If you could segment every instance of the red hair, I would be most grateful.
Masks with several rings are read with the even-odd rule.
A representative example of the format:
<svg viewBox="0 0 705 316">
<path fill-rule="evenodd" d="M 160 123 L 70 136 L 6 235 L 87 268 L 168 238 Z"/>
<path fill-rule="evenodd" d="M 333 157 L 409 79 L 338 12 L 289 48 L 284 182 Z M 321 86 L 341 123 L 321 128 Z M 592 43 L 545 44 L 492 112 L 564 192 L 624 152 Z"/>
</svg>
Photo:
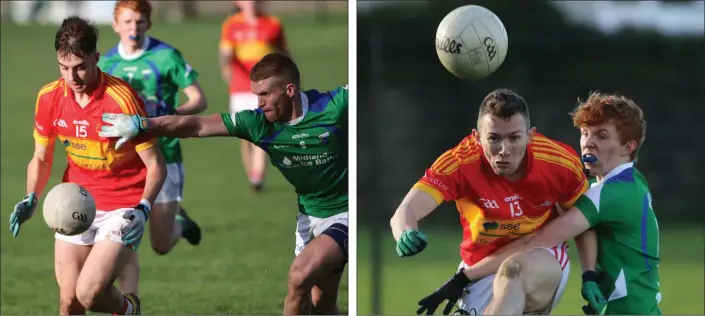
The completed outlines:
<svg viewBox="0 0 705 316">
<path fill-rule="evenodd" d="M 116 3 L 113 14 L 116 21 L 122 9 L 130 9 L 134 11 L 138 12 L 144 15 L 148 19 L 146 20 L 151 20 L 152 6 L 147 0 L 117 0 Z"/>
<path fill-rule="evenodd" d="M 645 139 L 646 123 L 642 111 L 633 100 L 620 95 L 610 95 L 597 92 L 592 92 L 584 102 L 579 101 L 579 105 L 571 114 L 574 126 L 579 128 L 589 126 L 595 126 L 607 123 L 613 123 L 618 131 L 620 142 L 624 144 L 629 141 L 635 141 L 637 145 L 636 149 L 631 154 L 632 160 L 635 159 L 638 151 Z"/>
</svg>

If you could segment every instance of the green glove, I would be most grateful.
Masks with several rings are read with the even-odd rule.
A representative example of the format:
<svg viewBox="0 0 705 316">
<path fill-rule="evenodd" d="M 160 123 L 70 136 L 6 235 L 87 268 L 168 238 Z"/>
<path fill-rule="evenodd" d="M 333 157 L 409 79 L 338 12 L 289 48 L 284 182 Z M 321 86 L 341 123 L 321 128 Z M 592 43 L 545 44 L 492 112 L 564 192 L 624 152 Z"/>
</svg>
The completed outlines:
<svg viewBox="0 0 705 316">
<path fill-rule="evenodd" d="M 30 193 L 21 201 L 17 203 L 14 207 L 13 211 L 10 216 L 10 230 L 14 238 L 19 234 L 21 224 L 27 220 L 32 217 L 36 208 L 37 200 L 35 193 Z"/>
<path fill-rule="evenodd" d="M 583 306 L 583 311 L 587 314 L 595 315 L 599 314 L 600 315 L 604 314 L 604 310 L 606 307 L 606 301 L 597 283 L 597 274 L 593 271 L 587 271 L 583 273 L 582 277 L 583 283 L 582 281 L 581 291 L 582 297 L 589 303 L 585 306 Z"/>
<path fill-rule="evenodd" d="M 427 244 L 427 239 L 426 235 L 414 229 L 410 229 L 403 232 L 397 244 L 396 249 L 397 254 L 401 257 L 406 257 L 415 255 L 419 253 L 424 250 Z"/>
</svg>

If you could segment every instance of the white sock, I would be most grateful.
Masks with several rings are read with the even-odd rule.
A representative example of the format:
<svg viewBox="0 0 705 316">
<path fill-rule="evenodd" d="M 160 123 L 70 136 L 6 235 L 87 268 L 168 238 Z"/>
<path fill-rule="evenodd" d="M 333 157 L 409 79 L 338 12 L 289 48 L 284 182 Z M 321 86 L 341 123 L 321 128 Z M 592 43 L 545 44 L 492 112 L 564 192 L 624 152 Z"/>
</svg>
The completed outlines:
<svg viewBox="0 0 705 316">
<path fill-rule="evenodd" d="M 125 309 L 125 311 L 123 315 L 131 315 L 133 311 L 133 306 L 131 302 L 126 298 L 124 298 L 125 306 L 127 306 L 123 309 Z"/>
</svg>

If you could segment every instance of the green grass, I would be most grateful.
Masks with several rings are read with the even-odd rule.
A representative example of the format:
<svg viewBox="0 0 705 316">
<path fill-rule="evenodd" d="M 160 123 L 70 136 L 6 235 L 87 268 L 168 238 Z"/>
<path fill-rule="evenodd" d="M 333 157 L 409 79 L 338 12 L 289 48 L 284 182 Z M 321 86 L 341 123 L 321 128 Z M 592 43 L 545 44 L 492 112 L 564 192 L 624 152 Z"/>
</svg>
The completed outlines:
<svg viewBox="0 0 705 316">
<path fill-rule="evenodd" d="M 436 230 L 427 231 L 429 238 L 429 246 L 424 252 L 414 257 L 401 259 L 395 254 L 393 237 L 385 230 L 382 235 L 382 267 L 381 296 L 382 314 L 398 315 L 415 313 L 418 300 L 431 293 L 455 272 L 460 261 L 458 247 L 463 233 L 458 229 L 454 229 L 456 233 Z M 660 306 L 664 314 L 694 315 L 703 313 L 704 281 L 704 269 L 703 234 L 700 227 L 661 227 L 661 252 L 662 260 L 660 267 L 661 292 L 663 296 Z M 359 315 L 368 315 L 372 313 L 370 291 L 370 264 L 369 246 L 371 241 L 369 231 L 358 227 L 357 306 Z M 582 315 L 581 306 L 585 304 L 580 294 L 580 268 L 575 251 L 575 247 L 571 247 L 572 257 L 570 278 L 564 295 L 556 310 L 551 314 L 562 315 Z"/>
<path fill-rule="evenodd" d="M 296 206 L 294 191 L 277 170 L 271 169 L 266 180 L 267 188 L 261 196 L 251 196 L 238 151 L 238 139 L 214 138 L 210 139 L 188 139 L 184 141 L 186 182 L 184 207 L 202 226 L 204 234 L 202 244 L 196 248 L 182 242 L 167 256 L 156 256 L 146 240 L 139 251 L 141 270 L 140 290 L 144 314 L 280 314 L 287 289 L 286 278 L 293 256 Z M 20 236 L 13 239 L 6 225 L 13 205 L 25 195 L 26 165 L 32 153 L 33 111 L 37 93 L 41 87 L 60 77 L 52 44 L 56 27 L 29 26 L 24 28 L 3 22 L 1 38 L 1 152 L 1 253 L 1 314 L 55 314 L 58 310 L 58 291 L 53 270 L 53 233 L 45 226 L 40 212 L 24 225 Z M 321 24 L 304 17 L 282 17 L 289 47 L 300 68 L 305 88 L 330 89 L 347 82 L 347 14 L 331 16 L 329 23 Z M 209 101 L 209 113 L 228 111 L 227 87 L 220 81 L 217 54 L 220 20 L 180 24 L 155 24 L 150 34 L 178 47 L 192 66 L 201 73 L 200 81 Z M 48 188 L 58 183 L 66 162 L 64 153 L 59 150 Z M 101 27 L 100 50 L 104 52 L 116 43 L 117 37 L 110 28 Z M 338 298 L 342 311 L 347 311 L 347 271 Z"/>
</svg>

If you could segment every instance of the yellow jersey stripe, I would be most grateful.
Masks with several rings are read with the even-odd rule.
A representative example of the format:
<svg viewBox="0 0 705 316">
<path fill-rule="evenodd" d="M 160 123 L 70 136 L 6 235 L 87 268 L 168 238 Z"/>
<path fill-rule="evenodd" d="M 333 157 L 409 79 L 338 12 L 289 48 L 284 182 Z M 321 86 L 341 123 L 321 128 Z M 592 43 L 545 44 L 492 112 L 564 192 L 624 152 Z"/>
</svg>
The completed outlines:
<svg viewBox="0 0 705 316">
<path fill-rule="evenodd" d="M 439 206 L 444 200 L 443 195 L 438 189 L 437 189 L 425 183 L 421 182 L 417 182 L 412 188 L 413 189 L 417 189 L 421 191 L 430 195 Z"/>
<path fill-rule="evenodd" d="M 105 91 L 118 103 L 125 114 L 136 114 L 142 116 L 146 116 L 139 110 L 138 102 L 128 88 L 123 86 L 123 83 L 114 78 L 108 77 L 109 84 Z"/>
<path fill-rule="evenodd" d="M 571 207 L 572 207 L 579 197 L 583 195 L 588 189 L 589 186 L 588 181 L 583 181 L 581 188 L 573 195 L 575 196 L 570 197 L 568 201 L 563 202 L 559 202 L 560 207 L 564 210 L 566 211 Z"/>
<path fill-rule="evenodd" d="M 569 160 L 564 158 L 553 155 L 537 152 L 534 153 L 534 158 L 540 160 L 555 164 L 561 166 L 562 166 L 571 171 L 578 177 L 581 177 L 582 170 L 575 168 L 575 164 Z"/>
<path fill-rule="evenodd" d="M 572 156 L 567 155 L 562 152 L 554 150 L 553 148 L 547 147 L 533 146 L 532 150 L 533 150 L 534 153 L 541 153 L 551 155 L 565 159 L 572 164 L 574 168 L 582 170 L 582 164 L 578 163 Z"/>
<path fill-rule="evenodd" d="M 557 144 L 553 141 L 547 138 L 543 137 L 536 137 L 535 140 L 537 145 L 540 144 L 540 145 L 549 146 L 563 153 L 567 156 L 576 161 L 576 163 L 581 164 L 583 163 L 579 160 L 579 157 L 565 148 Z"/>
<path fill-rule="evenodd" d="M 46 85 L 42 87 L 38 93 L 37 98 L 35 105 L 35 115 L 38 111 L 38 108 L 40 103 L 40 99 L 42 96 L 55 90 L 60 86 L 60 80 L 57 80 L 53 82 Z"/>
</svg>

